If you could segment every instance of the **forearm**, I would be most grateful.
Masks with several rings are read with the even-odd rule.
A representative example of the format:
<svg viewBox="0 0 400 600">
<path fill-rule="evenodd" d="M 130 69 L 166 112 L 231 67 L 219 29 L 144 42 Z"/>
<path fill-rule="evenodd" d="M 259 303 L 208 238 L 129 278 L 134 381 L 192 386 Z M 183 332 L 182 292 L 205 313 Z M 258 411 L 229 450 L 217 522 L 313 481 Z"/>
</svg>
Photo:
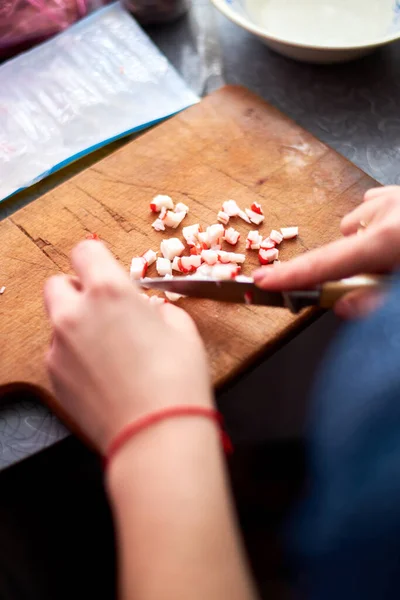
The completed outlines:
<svg viewBox="0 0 400 600">
<path fill-rule="evenodd" d="M 168 420 L 142 432 L 122 449 L 111 465 L 108 476 L 108 486 L 116 522 L 119 553 L 121 600 L 205 600 L 248 600 L 256 597 L 245 561 L 230 502 L 218 432 L 214 424 L 205 419 L 188 417 Z"/>
</svg>

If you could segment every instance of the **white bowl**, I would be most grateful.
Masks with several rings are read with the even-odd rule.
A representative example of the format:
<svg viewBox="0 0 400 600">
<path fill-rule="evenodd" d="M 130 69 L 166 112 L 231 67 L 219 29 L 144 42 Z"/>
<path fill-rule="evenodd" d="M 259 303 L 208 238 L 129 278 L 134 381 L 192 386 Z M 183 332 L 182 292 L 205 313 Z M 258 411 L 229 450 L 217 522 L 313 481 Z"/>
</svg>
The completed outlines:
<svg viewBox="0 0 400 600">
<path fill-rule="evenodd" d="M 267 46 L 284 55 L 300 61 L 316 63 L 331 63 L 348 61 L 362 56 L 383 45 L 388 44 L 400 38 L 400 0 L 212 0 L 213 4 L 228 18 L 241 27 L 260 38 Z"/>
</svg>

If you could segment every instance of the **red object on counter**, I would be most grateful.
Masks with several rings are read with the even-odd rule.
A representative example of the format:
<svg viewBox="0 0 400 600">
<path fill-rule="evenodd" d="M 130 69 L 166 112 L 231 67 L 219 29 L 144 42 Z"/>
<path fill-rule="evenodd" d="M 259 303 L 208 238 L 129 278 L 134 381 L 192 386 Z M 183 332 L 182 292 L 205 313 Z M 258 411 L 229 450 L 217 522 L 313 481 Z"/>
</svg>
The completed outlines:
<svg viewBox="0 0 400 600">
<path fill-rule="evenodd" d="M 0 0 L 0 59 L 8 58 L 41 42 L 64 30 L 71 25 L 94 10 L 109 3 L 112 0 Z"/>
</svg>

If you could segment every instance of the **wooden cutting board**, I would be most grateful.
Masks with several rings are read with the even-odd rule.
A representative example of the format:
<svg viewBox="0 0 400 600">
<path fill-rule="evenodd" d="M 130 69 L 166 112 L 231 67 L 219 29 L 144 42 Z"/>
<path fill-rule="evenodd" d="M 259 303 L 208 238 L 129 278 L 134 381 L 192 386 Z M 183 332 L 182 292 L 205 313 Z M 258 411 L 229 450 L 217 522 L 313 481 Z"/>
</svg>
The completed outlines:
<svg viewBox="0 0 400 600">
<path fill-rule="evenodd" d="M 224 199 L 234 198 L 243 209 L 256 200 L 262 204 L 266 218 L 260 229 L 265 236 L 275 227 L 297 225 L 301 228 L 298 240 L 281 244 L 281 259 L 285 260 L 338 237 L 341 217 L 361 201 L 364 192 L 376 182 L 279 112 L 245 89 L 237 87 L 226 87 L 135 140 L 0 223 L 1 256 L 0 263 L 0 287 L 5 284 L 6 290 L 0 298 L 0 387 L 15 382 L 27 382 L 48 391 L 50 387 L 43 364 L 43 358 L 49 339 L 49 329 L 43 307 L 42 292 L 44 281 L 53 274 L 70 271 L 69 254 L 73 246 L 91 232 L 96 232 L 127 268 L 132 257 L 151 248 L 157 250 L 163 237 L 179 236 L 181 228 L 164 234 L 155 232 L 150 226 L 155 216 L 149 213 L 149 203 L 154 195 L 161 193 L 190 205 L 190 212 L 183 225 L 198 223 L 205 225 L 213 223 Z M 267 350 L 271 350 L 293 333 L 311 317 L 311 310 L 295 317 L 284 310 L 186 299 L 180 303 L 195 319 L 208 350 L 214 384 L 218 386 L 227 381 Z M 235 218 L 232 223 L 242 234 L 238 251 L 244 251 L 245 239 L 250 226 Z M 243 272 L 248 275 L 258 263 L 257 252 L 249 253 Z M 148 275 L 156 275 L 153 266 Z"/>
</svg>

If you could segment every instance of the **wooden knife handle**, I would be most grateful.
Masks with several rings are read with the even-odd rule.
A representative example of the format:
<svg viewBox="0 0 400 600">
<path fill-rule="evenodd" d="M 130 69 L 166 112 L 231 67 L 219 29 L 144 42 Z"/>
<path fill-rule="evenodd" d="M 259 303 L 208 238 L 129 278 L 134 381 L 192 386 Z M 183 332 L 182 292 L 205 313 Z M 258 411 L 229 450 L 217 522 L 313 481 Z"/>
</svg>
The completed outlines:
<svg viewBox="0 0 400 600">
<path fill-rule="evenodd" d="M 367 291 L 372 290 L 381 290 L 386 288 L 389 284 L 391 280 L 390 276 L 359 275 L 354 277 L 333 282 L 329 282 L 322 285 L 321 287 L 319 304 L 321 308 L 332 308 L 339 299 L 350 292 L 363 290 Z"/>
</svg>

